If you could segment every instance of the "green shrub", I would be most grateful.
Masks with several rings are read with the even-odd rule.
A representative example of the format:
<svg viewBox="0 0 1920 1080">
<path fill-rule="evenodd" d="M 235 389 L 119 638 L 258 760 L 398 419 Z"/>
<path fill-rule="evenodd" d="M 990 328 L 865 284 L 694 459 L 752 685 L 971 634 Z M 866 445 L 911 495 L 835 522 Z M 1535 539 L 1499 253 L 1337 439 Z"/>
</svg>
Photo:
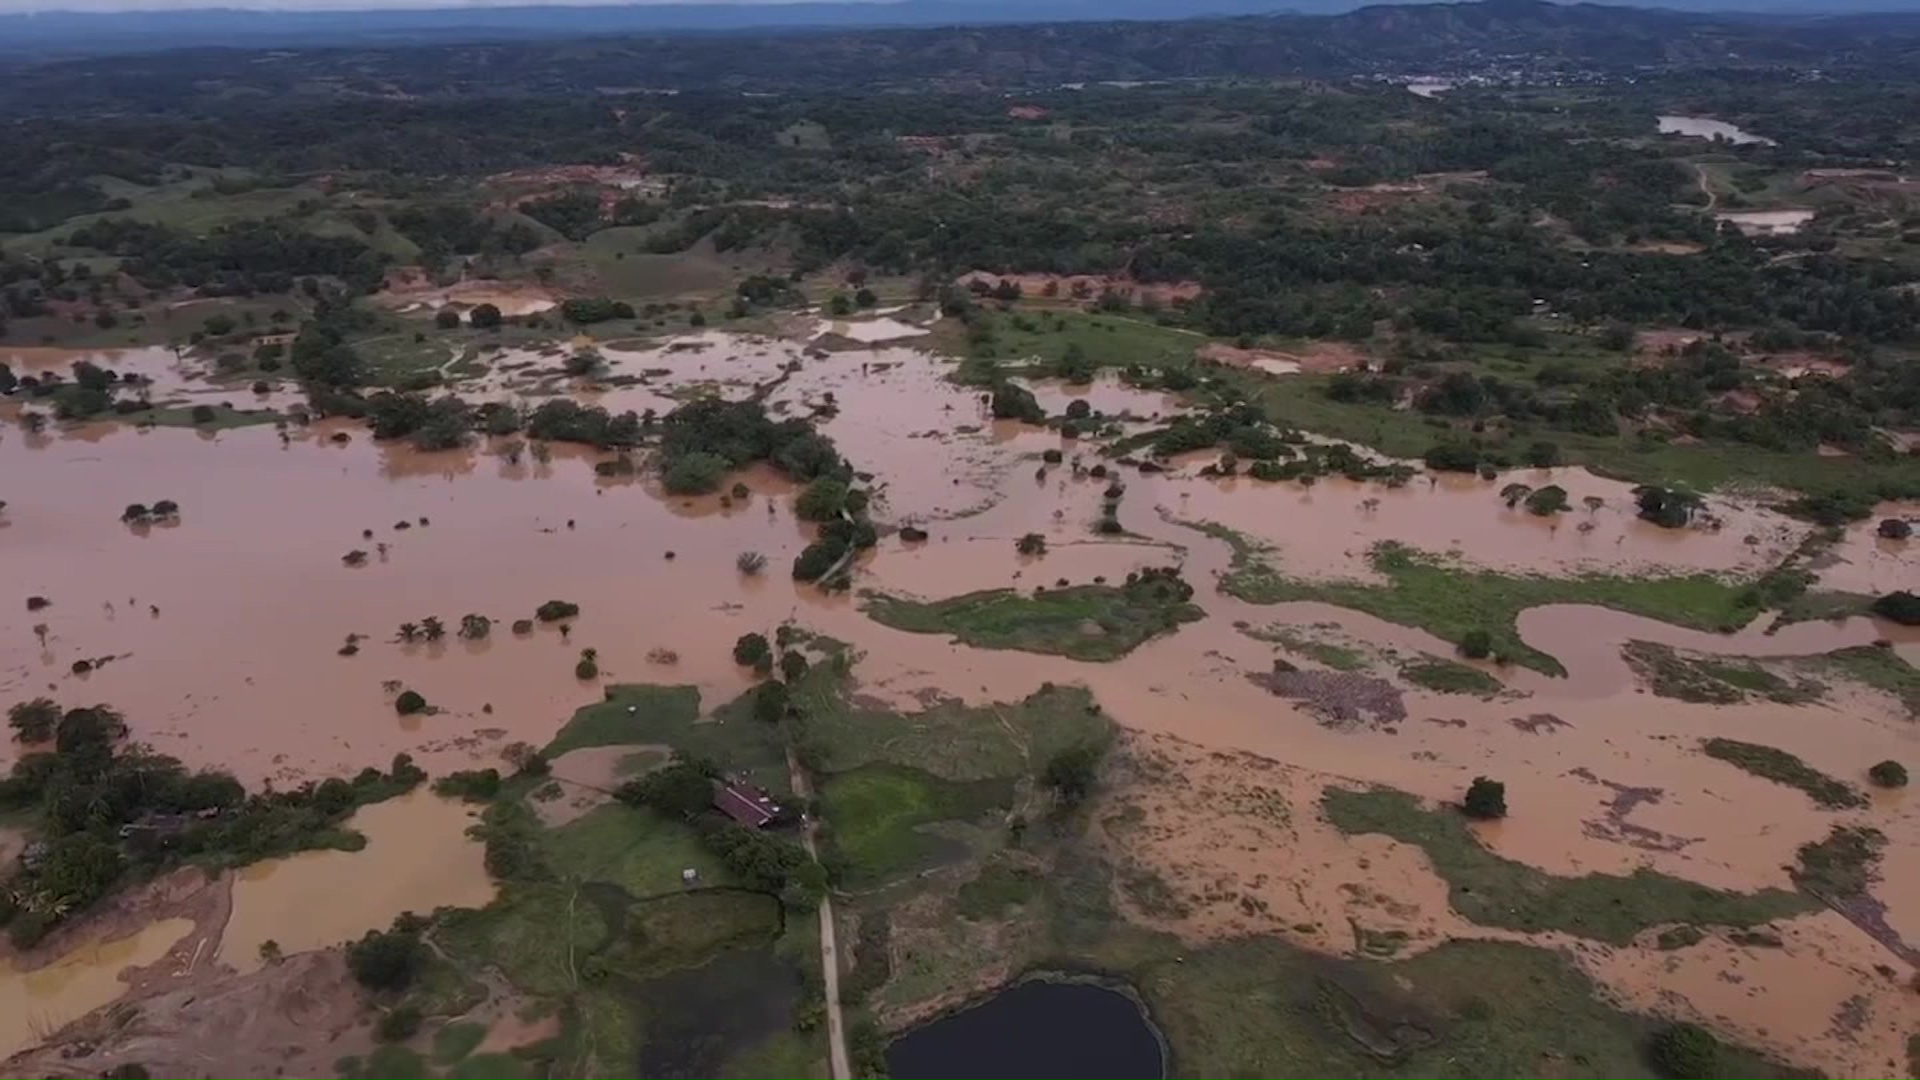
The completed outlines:
<svg viewBox="0 0 1920 1080">
<path fill-rule="evenodd" d="M 406 690 L 399 694 L 395 701 L 395 708 L 397 713 L 402 716 L 409 716 L 423 712 L 429 707 L 425 698 L 417 692 L 412 690 Z"/>
<path fill-rule="evenodd" d="M 1722 1068 L 1720 1043 L 1713 1035 L 1697 1025 L 1683 1022 L 1668 1025 L 1655 1033 L 1649 1043 L 1648 1056 L 1656 1071 L 1670 1080 L 1710 1080 L 1721 1075 Z"/>
<path fill-rule="evenodd" d="M 1504 784 L 1485 777 L 1476 777 L 1469 786 L 1462 805 L 1463 812 L 1469 817 L 1479 820 L 1490 820 L 1503 818 L 1508 814 L 1504 798 Z"/>
<path fill-rule="evenodd" d="M 1906 786 L 1908 782 L 1907 771 L 1901 763 L 1891 760 L 1885 760 L 1871 767 L 1869 771 L 1869 777 L 1876 785 L 1887 788 L 1898 788 Z"/>
<path fill-rule="evenodd" d="M 771 655 L 771 647 L 766 637 L 758 633 L 749 633 L 739 637 L 734 645 L 732 654 L 736 663 L 745 666 L 753 666 L 759 664 L 762 660 Z"/>
<path fill-rule="evenodd" d="M 553 622 L 577 616 L 580 610 L 578 605 L 570 602 L 555 600 L 550 600 L 541 604 L 536 611 L 536 617 L 543 622 Z"/>
<path fill-rule="evenodd" d="M 421 1025 L 422 1017 L 419 1009 L 411 1005 L 401 1005 L 388 1010 L 382 1016 L 376 1027 L 376 1035 L 381 1041 L 392 1042 L 402 1041 L 417 1033 Z"/>
<path fill-rule="evenodd" d="M 1487 630 L 1475 629 L 1464 634 L 1459 645 L 1459 650 L 1462 655 L 1470 659 L 1483 659 L 1492 654 L 1492 638 Z"/>
<path fill-rule="evenodd" d="M 718 490 L 732 466 L 727 459 L 716 454 L 695 451 L 678 456 L 663 471 L 663 484 L 669 493 L 677 495 L 707 494 Z"/>
<path fill-rule="evenodd" d="M 844 481 L 831 477 L 819 477 L 812 481 L 795 500 L 794 513 L 800 520 L 812 522 L 825 522 L 839 517 L 847 502 L 848 486 Z"/>
</svg>

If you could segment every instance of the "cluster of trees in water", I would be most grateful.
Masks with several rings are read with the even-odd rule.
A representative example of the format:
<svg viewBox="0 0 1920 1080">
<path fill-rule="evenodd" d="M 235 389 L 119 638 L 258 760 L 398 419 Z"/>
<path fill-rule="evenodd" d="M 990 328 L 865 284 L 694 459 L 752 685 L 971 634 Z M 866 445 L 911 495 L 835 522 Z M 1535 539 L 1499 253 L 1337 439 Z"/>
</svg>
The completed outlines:
<svg viewBox="0 0 1920 1080">
<path fill-rule="evenodd" d="M 0 784 L 0 809 L 31 814 L 36 833 L 17 870 L 0 889 L 0 917 L 17 945 L 25 947 L 116 888 L 187 859 L 232 866 L 315 847 L 355 848 L 365 840 L 341 826 L 353 809 L 410 790 L 426 776 L 402 753 L 387 772 L 369 767 L 351 779 L 334 778 L 285 790 L 249 793 L 231 774 L 215 770 L 189 770 L 178 760 L 127 740 L 126 720 L 108 705 L 63 709 L 48 698 L 19 701 L 8 710 L 9 723 L 24 752 Z"/>
</svg>

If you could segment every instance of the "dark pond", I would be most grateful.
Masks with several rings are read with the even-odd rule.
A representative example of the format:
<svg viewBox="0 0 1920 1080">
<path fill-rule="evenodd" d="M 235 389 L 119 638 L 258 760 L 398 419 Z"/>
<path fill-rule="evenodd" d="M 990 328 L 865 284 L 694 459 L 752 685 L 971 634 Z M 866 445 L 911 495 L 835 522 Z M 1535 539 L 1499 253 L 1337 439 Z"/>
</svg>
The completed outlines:
<svg viewBox="0 0 1920 1080">
<path fill-rule="evenodd" d="M 897 1080 L 930 1080 L 940 1078 L 1090 1078 L 1159 1080 L 1165 1069 L 1162 1044 L 1134 999 L 1098 985 L 1034 980 L 1006 990 L 979 1005 L 912 1030 L 890 1044 L 885 1054 L 889 1073 Z"/>
</svg>

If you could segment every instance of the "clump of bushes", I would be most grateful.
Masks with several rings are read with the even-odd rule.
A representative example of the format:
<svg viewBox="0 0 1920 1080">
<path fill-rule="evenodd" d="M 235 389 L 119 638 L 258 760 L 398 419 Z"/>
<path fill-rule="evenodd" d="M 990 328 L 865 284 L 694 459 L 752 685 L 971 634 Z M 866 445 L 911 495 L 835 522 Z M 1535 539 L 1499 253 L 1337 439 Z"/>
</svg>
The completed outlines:
<svg viewBox="0 0 1920 1080">
<path fill-rule="evenodd" d="M 1665 1026 L 1653 1035 L 1648 1046 L 1648 1057 L 1657 1072 L 1670 1080 L 1712 1080 L 1722 1075 L 1722 1046 L 1714 1036 L 1698 1025 L 1681 1022 Z"/>
<path fill-rule="evenodd" d="M 425 712 L 428 708 L 428 703 L 422 695 L 415 691 L 409 689 L 401 692 L 395 699 L 395 710 L 401 716 L 408 716 Z"/>
<path fill-rule="evenodd" d="M 575 617 L 579 614 L 580 608 L 576 603 L 559 600 L 550 600 L 541 604 L 536 610 L 536 616 L 540 621 L 549 623 Z"/>
<path fill-rule="evenodd" d="M 1503 818 L 1508 814 L 1504 796 L 1504 784 L 1483 776 L 1474 778 L 1468 789 L 1462 804 L 1462 810 L 1469 817 L 1478 820 L 1493 820 Z"/>
<path fill-rule="evenodd" d="M 1900 624 L 1909 626 L 1920 625 L 1920 595 L 1904 590 L 1900 590 L 1883 595 L 1874 602 L 1871 609 L 1874 614 Z"/>
<path fill-rule="evenodd" d="M 1467 632 L 1462 638 L 1459 648 L 1461 655 L 1470 659 L 1485 659 L 1492 654 L 1492 636 L 1487 630 L 1477 629 Z"/>
<path fill-rule="evenodd" d="M 742 666 L 755 667 L 771 658 L 771 646 L 766 637 L 758 633 L 749 633 L 739 637 L 733 648 L 732 655 L 737 664 Z"/>
<path fill-rule="evenodd" d="M 403 915 L 388 932 L 371 931 L 347 948 L 348 967 L 360 984 L 370 990 L 398 992 L 408 988 L 428 961 L 428 951 L 413 920 Z"/>
<path fill-rule="evenodd" d="M 433 782 L 433 790 L 439 795 L 475 802 L 489 801 L 499 793 L 503 780 L 497 769 L 489 768 L 481 770 L 465 770 L 453 772 Z"/>
<path fill-rule="evenodd" d="M 1908 772 L 1900 762 L 1887 760 L 1876 764 L 1869 769 L 1869 777 L 1876 785 L 1886 788 L 1898 788 L 1906 786 L 1908 782 Z"/>
</svg>

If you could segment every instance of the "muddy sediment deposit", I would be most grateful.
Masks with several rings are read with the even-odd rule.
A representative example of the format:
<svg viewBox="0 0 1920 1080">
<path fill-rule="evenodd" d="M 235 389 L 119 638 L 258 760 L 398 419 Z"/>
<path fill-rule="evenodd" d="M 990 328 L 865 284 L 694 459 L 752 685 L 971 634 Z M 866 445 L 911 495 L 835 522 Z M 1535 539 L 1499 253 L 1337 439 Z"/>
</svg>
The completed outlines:
<svg viewBox="0 0 1920 1080">
<path fill-rule="evenodd" d="M 1642 694 L 1618 647 L 1630 639 L 1731 656 L 1807 655 L 1895 636 L 1895 627 L 1863 619 L 1716 635 L 1586 605 L 1550 605 L 1521 612 L 1520 636 L 1566 666 L 1565 678 L 1503 670 L 1511 694 L 1492 701 L 1399 688 L 1376 675 L 1272 671 L 1278 649 L 1235 628 L 1331 623 L 1342 638 L 1407 655 L 1453 653 L 1432 633 L 1324 604 L 1251 605 L 1216 592 L 1234 557 L 1227 544 L 1176 522 L 1217 520 L 1271 546 L 1276 563 L 1298 578 L 1369 580 L 1368 550 L 1385 539 L 1477 566 L 1530 574 L 1757 573 L 1799 544 L 1805 527 L 1743 504 L 1713 502 L 1719 529 L 1658 530 L 1632 517 L 1630 486 L 1566 468 L 1525 478 L 1565 485 L 1576 508 L 1549 522 L 1504 507 L 1496 483 L 1422 475 L 1401 489 L 1329 479 L 1310 487 L 1116 467 L 1091 441 L 990 418 L 980 392 L 948 382 L 949 362 L 897 344 L 808 355 L 799 342 L 704 333 L 651 348 L 603 348 L 609 371 L 590 389 L 533 370 L 555 358 L 492 357 L 471 399 L 574 393 L 611 409 L 664 409 L 688 386 L 737 398 L 760 393 L 777 415 L 812 415 L 871 483 L 882 540 L 855 564 L 854 591 L 827 595 L 786 572 L 815 529 L 793 514 L 793 485 L 764 467 L 744 472 L 745 496 L 668 497 L 653 476 L 598 477 L 595 452 L 556 445 L 541 457 L 494 439 L 435 454 L 375 441 L 358 425 L 192 431 L 104 424 L 32 434 L 0 424 L 1 544 L 11 595 L 0 598 L 0 696 L 114 705 L 156 750 L 279 785 L 356 771 L 406 751 L 433 773 L 497 764 L 508 742 L 546 743 L 566 717 L 618 681 L 695 685 L 708 711 L 752 685 L 730 654 L 735 638 L 792 621 L 856 649 L 861 692 L 883 702 L 1016 700 L 1047 682 L 1085 685 L 1126 734 L 1112 787 L 1142 815 L 1105 837 L 1118 856 L 1175 883 L 1164 909 L 1131 913 L 1197 940 L 1257 929 L 1342 953 L 1357 949 L 1354 925 L 1408 953 L 1453 937 L 1517 938 L 1573 949 L 1568 938 L 1476 927 L 1453 910 L 1433 859 L 1384 835 L 1341 835 L 1319 809 L 1327 785 L 1396 787 L 1438 806 L 1482 774 L 1505 782 L 1510 817 L 1473 834 L 1493 855 L 1560 876 L 1652 870 L 1727 891 L 1794 887 L 1786 867 L 1835 824 L 1868 823 L 1887 836 L 1875 892 L 1892 932 L 1920 941 L 1920 804 L 1891 793 L 1859 811 L 1825 812 L 1795 791 L 1700 754 L 1700 740 L 1722 735 L 1778 748 L 1853 784 L 1878 760 L 1911 757 L 1911 724 L 1894 698 L 1841 681 L 1811 704 L 1695 705 Z M 330 946 L 403 911 L 483 902 L 490 893 L 462 809 L 421 795 L 362 811 L 367 851 L 302 855 L 243 874 L 220 937 L 218 989 L 145 995 L 129 1056 L 62 1065 L 49 1048 L 16 1075 L 94 1075 L 124 1059 L 197 1071 L 297 1066 L 191 1056 L 184 1040 L 230 1006 L 304 1070 L 365 1049 L 361 1015 L 335 1000 L 346 978 Z M 1777 950 L 1714 937 L 1681 952 L 1580 944 L 1578 961 L 1615 998 L 1652 1011 L 1707 1020 L 1722 1033 L 1838 1074 L 1884 1071 L 1920 1024 L 1920 1000 L 1874 966 L 1910 975 L 1906 961 L 1832 911 L 1786 920 Z M 1088 584 L 1178 564 L 1208 618 L 1153 639 L 1113 664 L 961 647 L 945 635 L 892 631 L 862 614 L 862 588 L 933 600 L 982 589 Z M 22 1001 L 16 1046 L 113 999 L 122 968 L 149 969 L 181 937 L 159 921 L 124 953 L 86 962 L 89 994 Z M 301 905 L 330 878 L 386 873 L 406 871 L 397 895 L 369 899 L 334 922 Z M 1884 550 L 1854 529 L 1835 569 L 1873 586 L 1914 565 L 1911 550 Z M 1179 403 L 1099 381 L 1085 393 L 1039 384 L 1050 409 L 1078 395 L 1144 417 Z M 396 628 L 432 615 L 454 627 L 470 612 L 493 620 L 487 639 L 403 643 Z M 137 532 L 118 521 L 124 506 L 179 499 L 179 524 Z M 554 598 L 580 604 L 578 618 L 515 636 L 506 627 Z M 1110 481 L 1093 464 L 1124 480 L 1117 536 L 1095 532 Z M 390 684 L 418 691 L 432 708 L 399 717 Z M 1864 994 L 1864 1018 L 1834 1033 L 1831 1013 Z M 612 763 L 580 759 L 577 781 L 607 780 Z M 574 677 L 584 647 L 598 649 L 598 678 Z M 271 938 L 290 960 L 261 966 L 260 943 Z M 1026 533 L 1045 537 L 1045 555 L 1015 552 Z M 747 551 L 766 556 L 765 573 L 739 570 Z M 74 675 L 75 659 L 104 656 L 111 664 Z M 892 531 L 909 522 L 929 535 L 909 543 Z"/>
</svg>

